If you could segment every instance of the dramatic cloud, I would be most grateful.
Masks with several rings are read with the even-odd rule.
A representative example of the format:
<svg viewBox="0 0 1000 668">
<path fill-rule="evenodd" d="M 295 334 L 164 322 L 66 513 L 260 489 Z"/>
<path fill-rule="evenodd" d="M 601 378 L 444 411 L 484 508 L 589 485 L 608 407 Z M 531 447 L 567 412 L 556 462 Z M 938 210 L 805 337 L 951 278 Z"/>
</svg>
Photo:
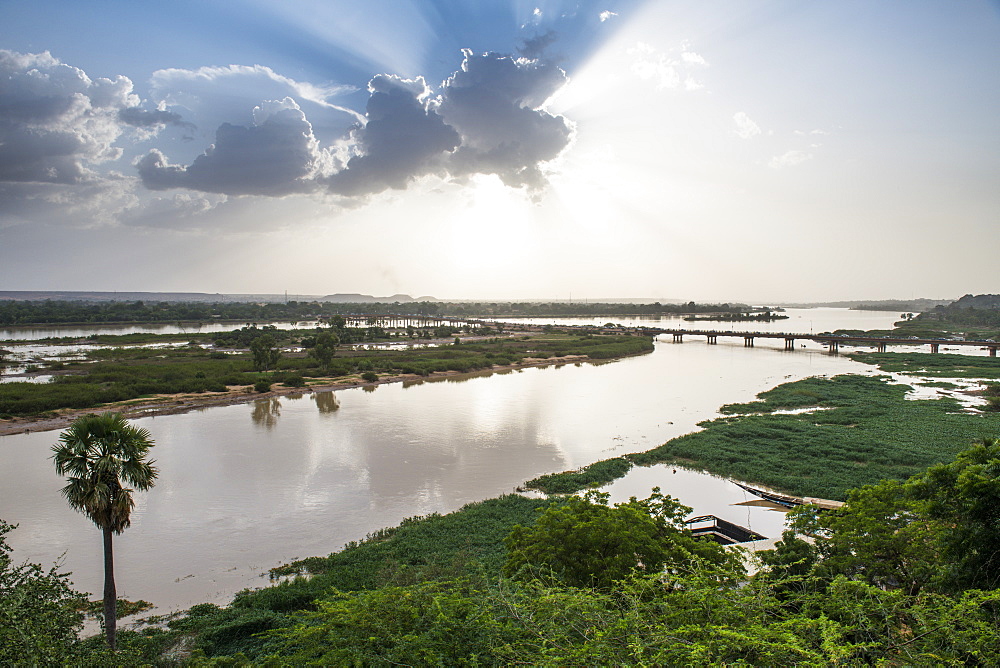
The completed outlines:
<svg viewBox="0 0 1000 668">
<path fill-rule="evenodd" d="M 153 190 L 182 188 L 234 195 L 249 194 L 276 196 L 307 192 L 315 189 L 314 177 L 329 167 L 329 157 L 319 147 L 311 126 L 298 106 L 291 98 L 278 101 L 269 101 L 253 110 L 255 125 L 248 127 L 225 123 L 217 130 L 216 141 L 188 167 L 170 164 L 160 151 L 153 149 L 136 164 L 144 185 Z"/>
<path fill-rule="evenodd" d="M 566 81 L 565 72 L 552 65 L 490 53 L 477 56 L 466 50 L 461 69 L 444 83 L 440 112 L 445 121 L 462 135 L 462 144 L 451 160 L 453 174 L 460 175 L 477 173 L 496 174 L 509 186 L 527 186 L 531 189 L 541 188 L 545 182 L 538 163 L 552 160 L 569 144 L 573 128 L 566 118 L 548 113 L 541 107 Z"/>
<path fill-rule="evenodd" d="M 153 101 L 165 108 L 186 110 L 184 117 L 210 133 L 223 124 L 246 125 L 250 120 L 250 110 L 262 100 L 279 100 L 290 97 L 306 110 L 312 123 L 333 127 L 334 136 L 339 136 L 350 124 L 363 119 L 353 110 L 334 104 L 329 100 L 357 88 L 339 85 L 317 85 L 292 79 L 274 72 L 271 68 L 259 65 L 249 66 L 232 65 L 224 67 L 204 67 L 194 70 L 174 68 L 159 70 L 153 73 L 150 83 Z"/>
<path fill-rule="evenodd" d="M 744 112 L 737 112 L 733 117 L 736 127 L 735 134 L 742 139 L 750 139 L 761 134 L 761 128 Z"/>
<path fill-rule="evenodd" d="M 508 185 L 536 191 L 546 185 L 540 164 L 555 158 L 568 145 L 573 131 L 568 119 L 545 112 L 543 105 L 566 81 L 566 74 L 556 66 L 529 59 L 493 54 L 474 55 L 465 50 L 461 69 L 444 82 L 437 97 L 422 77 L 410 79 L 384 74 L 375 76 L 369 83 L 369 99 L 362 120 L 330 147 L 322 149 L 303 110 L 290 98 L 256 107 L 252 127 L 223 123 L 218 129 L 215 142 L 189 166 L 173 164 L 156 148 L 135 163 L 144 184 L 154 190 L 181 188 L 233 195 L 278 196 L 322 190 L 343 197 L 361 197 L 392 189 L 402 189 L 415 180 L 428 175 L 463 178 L 473 174 L 495 174 Z M 545 35 L 535 47 L 544 49 Z"/>
<path fill-rule="evenodd" d="M 139 105 L 139 98 L 132 93 L 132 82 L 126 77 L 90 79 L 84 71 L 62 63 L 47 52 L 36 54 L 24 54 L 0 49 L 0 182 L 26 182 L 68 184 L 82 183 L 96 178 L 88 166 L 120 158 L 122 151 L 112 145 L 122 132 L 121 111 Z"/>
<path fill-rule="evenodd" d="M 455 129 L 446 125 L 429 99 L 431 92 L 422 78 L 410 80 L 388 75 L 377 75 L 369 84 L 370 97 L 367 105 L 365 125 L 352 131 L 349 142 L 353 154 L 344 170 L 334 175 L 329 181 L 329 188 L 333 193 L 352 196 L 379 192 L 388 188 L 402 189 L 414 178 L 442 170 L 444 154 L 456 148 L 462 141 Z"/>
</svg>

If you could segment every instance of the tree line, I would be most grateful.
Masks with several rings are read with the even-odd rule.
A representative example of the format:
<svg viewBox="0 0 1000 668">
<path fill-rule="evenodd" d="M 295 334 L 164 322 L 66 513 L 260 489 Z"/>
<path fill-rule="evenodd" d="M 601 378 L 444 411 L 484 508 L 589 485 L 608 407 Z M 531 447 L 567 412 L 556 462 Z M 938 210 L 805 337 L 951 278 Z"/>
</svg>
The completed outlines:
<svg viewBox="0 0 1000 668">
<path fill-rule="evenodd" d="M 733 303 L 699 304 L 692 301 L 678 304 L 585 303 L 581 302 L 421 302 L 399 303 L 341 303 L 314 301 L 290 301 L 286 303 L 225 303 L 128 301 L 94 302 L 53 300 L 25 301 L 0 301 L 0 325 L 63 324 L 206 322 L 218 320 L 261 322 L 313 320 L 352 315 L 406 315 L 436 317 L 530 317 L 553 316 L 652 315 L 674 315 L 708 313 L 745 313 L 759 309 L 743 304 Z"/>
</svg>

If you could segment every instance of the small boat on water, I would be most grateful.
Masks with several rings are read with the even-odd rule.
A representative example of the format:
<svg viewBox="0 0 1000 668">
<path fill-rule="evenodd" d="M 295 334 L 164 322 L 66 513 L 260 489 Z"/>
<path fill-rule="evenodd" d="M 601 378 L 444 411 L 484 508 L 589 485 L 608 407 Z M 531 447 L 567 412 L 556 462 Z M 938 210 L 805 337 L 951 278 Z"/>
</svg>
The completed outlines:
<svg viewBox="0 0 1000 668">
<path fill-rule="evenodd" d="M 842 506 L 843 502 L 812 497 L 795 497 L 767 491 L 745 485 L 734 481 L 735 484 L 746 491 L 759 497 L 765 500 L 779 505 L 789 509 L 806 504 L 812 504 L 823 510 L 835 509 Z"/>
</svg>

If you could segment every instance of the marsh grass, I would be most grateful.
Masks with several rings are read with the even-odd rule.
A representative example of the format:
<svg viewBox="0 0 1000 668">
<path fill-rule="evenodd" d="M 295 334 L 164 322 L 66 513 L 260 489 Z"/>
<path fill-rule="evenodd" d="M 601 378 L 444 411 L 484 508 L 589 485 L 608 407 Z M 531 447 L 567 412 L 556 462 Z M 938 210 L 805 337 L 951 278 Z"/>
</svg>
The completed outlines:
<svg viewBox="0 0 1000 668">
<path fill-rule="evenodd" d="M 198 633 L 197 647 L 209 656 L 246 652 L 252 656 L 266 654 L 268 639 L 253 635 L 265 630 L 290 626 L 295 622 L 294 612 L 315 609 L 317 600 L 336 590 L 343 592 L 361 591 L 467 576 L 498 577 L 507 553 L 504 540 L 516 524 L 531 525 L 543 510 L 556 502 L 513 495 L 504 496 L 470 504 L 450 514 L 407 518 L 398 526 L 381 530 L 361 541 L 348 543 L 342 550 L 326 557 L 315 557 L 272 569 L 272 576 L 307 574 L 266 588 L 239 592 L 227 609 L 206 603 L 192 608 L 185 617 L 169 624 L 173 632 Z"/>
<path fill-rule="evenodd" d="M 842 500 L 849 489 L 887 479 L 903 480 L 931 465 L 948 460 L 974 441 L 1000 433 L 1000 414 L 966 414 L 955 399 L 948 397 L 926 400 L 907 400 L 909 386 L 890 382 L 887 377 L 844 375 L 831 378 L 811 378 L 778 386 L 759 395 L 760 401 L 723 406 L 723 417 L 701 423 L 702 431 L 678 437 L 652 450 L 623 456 L 630 463 L 639 467 L 669 462 L 702 469 L 714 474 L 766 486 L 797 495 Z M 567 493 L 586 488 L 591 482 L 585 474 L 589 469 L 609 471 L 621 457 L 593 464 L 582 471 L 542 476 L 527 484 L 543 481 L 545 491 Z M 827 410 L 797 414 L 773 414 L 775 410 L 801 408 L 815 405 Z"/>
<path fill-rule="evenodd" d="M 867 364 L 877 365 L 883 371 L 933 377 L 974 378 L 1000 380 L 1000 357 L 975 356 L 954 354 L 930 353 L 891 353 L 851 352 L 848 357 Z"/>
<path fill-rule="evenodd" d="M 0 383 L 0 415 L 16 416 L 33 415 L 65 408 L 89 408 L 151 395 L 225 392 L 228 386 L 248 386 L 262 381 L 283 382 L 289 379 L 325 378 L 338 379 L 361 373 L 405 373 L 425 376 L 437 372 L 468 372 L 519 362 L 528 357 L 550 358 L 567 355 L 583 355 L 595 361 L 649 352 L 654 348 L 650 337 L 628 336 L 578 336 L 552 333 L 543 339 L 529 337 L 525 340 L 498 339 L 446 347 L 403 350 L 340 351 L 326 368 L 320 368 L 317 361 L 304 354 L 288 355 L 280 360 L 275 371 L 266 378 L 255 372 L 248 352 L 229 355 L 195 346 L 167 348 L 102 348 L 88 353 L 88 363 L 60 363 L 59 374 L 49 383 Z M 178 335 L 158 335 L 170 340 Z M 142 334 L 144 340 L 157 335 Z"/>
</svg>

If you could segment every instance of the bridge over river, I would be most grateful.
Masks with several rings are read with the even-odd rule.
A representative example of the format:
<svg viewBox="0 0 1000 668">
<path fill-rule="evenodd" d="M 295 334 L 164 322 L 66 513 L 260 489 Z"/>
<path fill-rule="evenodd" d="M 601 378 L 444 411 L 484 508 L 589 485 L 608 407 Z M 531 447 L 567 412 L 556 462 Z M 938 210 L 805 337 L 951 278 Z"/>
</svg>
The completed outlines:
<svg viewBox="0 0 1000 668">
<path fill-rule="evenodd" d="M 841 344 L 872 346 L 879 352 L 886 352 L 888 345 L 929 345 L 931 353 L 938 353 L 942 345 L 987 348 L 991 357 L 996 357 L 1000 343 L 992 341 L 937 339 L 910 337 L 874 337 L 859 335 L 818 335 L 802 333 L 731 331 L 689 329 L 671 329 L 642 327 L 637 330 L 649 334 L 662 335 L 671 334 L 674 342 L 683 342 L 684 336 L 705 336 L 709 344 L 716 344 L 719 337 L 742 338 L 746 347 L 753 347 L 755 339 L 783 339 L 785 350 L 794 350 L 796 340 L 814 341 L 827 346 L 831 352 L 838 352 Z"/>
<path fill-rule="evenodd" d="M 888 345 L 928 345 L 933 353 L 939 352 L 942 345 L 987 348 L 991 357 L 996 357 L 1000 343 L 993 341 L 976 341 L 906 337 L 872 337 L 866 336 L 772 332 L 730 331 L 641 327 L 623 329 L 637 333 L 652 335 L 672 335 L 674 342 L 682 343 L 684 336 L 704 336 L 709 344 L 716 344 L 719 337 L 742 338 L 746 347 L 753 347 L 755 339 L 782 339 L 786 350 L 794 350 L 796 341 L 801 340 L 813 341 L 829 347 L 830 352 L 838 352 L 841 344 L 849 344 L 875 347 L 878 352 L 886 352 Z M 509 330 L 534 330 L 542 327 L 520 323 L 507 323 L 496 320 L 442 316 L 393 314 L 349 314 L 341 316 L 352 326 L 379 326 L 388 328 L 449 326 L 453 327 L 472 326 L 500 326 Z M 594 326 L 560 325 L 559 329 L 580 329 L 595 330 Z"/>
</svg>

